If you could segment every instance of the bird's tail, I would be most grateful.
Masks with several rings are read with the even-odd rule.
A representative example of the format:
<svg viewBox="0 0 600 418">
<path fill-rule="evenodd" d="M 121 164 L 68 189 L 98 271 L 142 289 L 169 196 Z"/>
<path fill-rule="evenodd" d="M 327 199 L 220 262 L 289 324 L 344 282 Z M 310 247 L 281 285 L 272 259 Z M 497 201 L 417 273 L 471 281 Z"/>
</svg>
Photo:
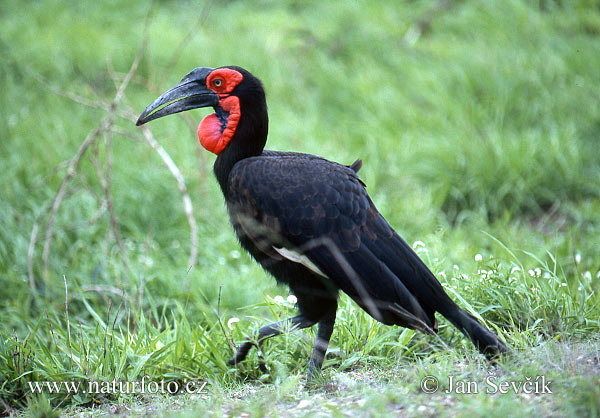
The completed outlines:
<svg viewBox="0 0 600 418">
<path fill-rule="evenodd" d="M 470 339 L 480 352 L 484 354 L 489 359 L 493 359 L 504 353 L 508 353 L 508 348 L 497 336 L 482 325 L 477 319 L 455 305 L 446 311 L 441 313 L 466 336 Z"/>
</svg>

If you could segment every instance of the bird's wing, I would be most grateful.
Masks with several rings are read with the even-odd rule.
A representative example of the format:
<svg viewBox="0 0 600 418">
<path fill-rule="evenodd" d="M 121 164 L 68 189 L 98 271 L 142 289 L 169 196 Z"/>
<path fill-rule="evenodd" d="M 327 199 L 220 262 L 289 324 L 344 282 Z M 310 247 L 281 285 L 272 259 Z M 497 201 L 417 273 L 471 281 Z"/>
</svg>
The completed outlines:
<svg viewBox="0 0 600 418">
<path fill-rule="evenodd" d="M 281 256 L 295 262 L 302 262 L 302 256 L 375 318 L 387 324 L 396 324 L 428 332 L 436 330 L 435 309 L 444 298 L 448 298 L 439 283 L 410 247 L 391 227 L 376 209 L 353 169 L 318 157 L 305 154 L 275 153 L 246 159 L 236 163 L 229 177 L 228 202 L 234 223 L 239 222 L 244 231 L 257 246 L 270 256 Z"/>
</svg>

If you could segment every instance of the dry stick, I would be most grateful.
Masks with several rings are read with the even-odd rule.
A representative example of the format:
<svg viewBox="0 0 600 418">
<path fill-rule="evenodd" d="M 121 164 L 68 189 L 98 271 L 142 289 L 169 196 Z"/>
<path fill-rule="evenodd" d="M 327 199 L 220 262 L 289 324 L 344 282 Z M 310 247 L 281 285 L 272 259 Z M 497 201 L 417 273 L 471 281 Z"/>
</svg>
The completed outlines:
<svg viewBox="0 0 600 418">
<path fill-rule="evenodd" d="M 85 354 L 85 360 L 86 368 L 84 374 L 86 377 L 89 373 L 89 366 L 90 362 L 89 357 L 89 343 L 87 347 L 86 346 L 84 341 L 82 325 L 83 322 L 80 320 L 78 322 L 80 329 L 80 343 L 84 350 Z"/>
<path fill-rule="evenodd" d="M 36 288 L 35 280 L 33 276 L 33 259 L 35 247 L 35 243 L 37 239 L 38 230 L 39 228 L 39 224 L 37 219 L 33 226 L 31 234 L 28 248 L 27 259 L 27 267 L 29 282 L 31 288 L 35 294 Z"/>
<path fill-rule="evenodd" d="M 182 195 L 184 206 L 184 211 L 187 218 L 190 229 L 191 241 L 190 255 L 188 261 L 188 266 L 193 266 L 197 263 L 198 243 L 198 230 L 195 218 L 194 218 L 192 202 L 188 193 L 184 178 L 179 169 L 165 149 L 155 140 L 151 131 L 147 126 L 141 126 L 142 131 L 144 138 L 153 149 L 157 152 L 176 180 L 179 189 Z"/>
<path fill-rule="evenodd" d="M 122 290 L 118 288 L 113 286 L 97 285 L 90 285 L 88 286 L 83 286 L 82 285 L 81 290 L 85 292 L 111 293 L 116 295 L 122 298 L 125 297 L 125 292 Z"/>
<path fill-rule="evenodd" d="M 107 339 L 108 327 L 110 323 L 110 313 L 112 305 L 112 299 L 109 299 L 109 303 L 107 317 L 107 321 L 105 327 L 104 344 L 103 353 L 103 357 L 105 360 L 106 356 L 106 343 Z"/>
<path fill-rule="evenodd" d="M 86 138 L 80 147 L 76 155 L 68 163 L 67 173 L 51 205 L 43 211 L 39 219 L 33 226 L 28 251 L 28 272 L 30 285 L 35 291 L 36 287 L 33 272 L 33 258 L 41 218 L 52 207 L 52 211 L 46 226 L 46 242 L 44 248 L 44 265 L 46 269 L 50 248 L 50 242 L 53 232 L 52 228 L 55 216 L 66 192 L 66 187 L 69 181 L 73 176 L 80 160 L 88 148 L 97 138 L 100 132 L 114 130 L 118 133 L 124 134 L 114 126 L 114 116 L 134 122 L 136 118 L 132 111 L 126 112 L 120 111 L 115 107 L 123 97 L 125 88 L 132 78 L 142 56 L 147 42 L 147 36 L 129 71 L 122 80 L 114 100 L 110 105 L 101 101 L 94 102 L 73 93 L 65 92 L 54 86 L 38 74 L 29 69 L 26 70 L 30 75 L 56 94 L 67 98 L 75 102 L 89 107 L 102 109 L 109 112 L 109 117 L 102 120 L 100 126 Z M 193 213 L 193 207 L 182 175 L 180 171 L 164 148 L 155 140 L 149 128 L 142 127 L 144 138 L 159 155 L 176 180 L 184 202 L 184 210 L 190 227 L 191 245 L 188 263 L 190 267 L 196 264 L 198 243 L 197 233 L 198 229 Z"/>
<path fill-rule="evenodd" d="M 0 402 L 8 416 L 13 416 L 14 409 L 1 397 L 0 398 Z"/>
<path fill-rule="evenodd" d="M 52 206 L 52 202 L 49 202 L 42 210 L 36 219 L 32 228 L 32 231 L 28 248 L 27 267 L 28 275 L 31 288 L 35 291 L 36 289 L 35 280 L 33 274 L 33 258 L 35 250 L 35 245 L 37 242 L 38 232 L 42 219 L 48 212 Z"/>
<path fill-rule="evenodd" d="M 65 195 L 67 188 L 69 182 L 74 175 L 81 159 L 91 144 L 98 138 L 99 134 L 107 128 L 106 124 L 107 120 L 103 118 L 98 127 L 89 134 L 80 146 L 76 154 L 69 162 L 66 174 L 55 197 L 52 202 L 51 209 L 46 226 L 45 240 L 42 259 L 43 259 L 44 271 L 47 271 L 48 261 L 52 237 L 54 232 L 54 221 L 59 208 Z M 29 244 L 35 245 L 35 242 Z"/>
<path fill-rule="evenodd" d="M 234 355 L 236 352 L 236 347 L 232 339 L 228 334 L 223 324 L 221 319 L 220 306 L 221 297 L 222 285 L 220 285 L 219 288 L 218 298 L 217 309 L 217 319 L 221 329 L 232 352 Z"/>
<path fill-rule="evenodd" d="M 14 369 L 16 370 L 17 374 L 21 374 L 22 372 L 21 367 L 20 369 L 21 355 L 21 347 L 17 344 L 19 344 L 18 335 L 16 334 L 16 330 L 13 329 L 13 333 L 14 337 L 13 338 L 15 346 L 15 348 L 13 354 L 12 353 L 13 359 L 13 363 L 15 363 Z"/>
<path fill-rule="evenodd" d="M 66 167 L 67 167 L 69 161 L 63 161 L 63 162 L 56 164 L 52 169 L 50 173 L 33 183 L 32 188 L 36 188 L 43 185 L 48 183 L 59 171 Z"/>
<path fill-rule="evenodd" d="M 166 150 L 157 142 L 148 126 L 141 126 L 142 132 L 145 140 L 159 155 L 176 180 L 177 184 L 182 196 L 184 207 L 184 212 L 187 218 L 190 229 L 190 254 L 188 260 L 188 272 L 197 263 L 198 245 L 198 230 L 196 221 L 194 215 L 192 202 L 187 189 L 183 175 Z M 127 112 L 119 116 L 126 118 L 132 122 L 136 122 L 137 118 L 132 108 L 128 106 Z M 115 73 L 111 71 L 109 76 L 116 82 L 117 78 Z M 125 96 L 123 102 L 128 102 Z M 119 132 L 118 128 L 113 131 Z"/>
<path fill-rule="evenodd" d="M 66 277 L 64 274 L 63 276 L 65 288 L 65 308 L 67 324 L 68 336 L 70 359 L 71 371 L 73 367 L 72 347 L 71 346 L 70 321 L 69 322 L 68 300 L 68 289 L 67 284 Z"/>
<path fill-rule="evenodd" d="M 432 21 L 444 12 L 451 8 L 454 4 L 452 0 L 439 0 L 436 4 L 425 12 L 416 22 L 411 25 L 403 37 L 401 42 L 410 47 L 414 46 L 423 34 L 427 32 L 430 29 Z"/>
<path fill-rule="evenodd" d="M 90 100 L 84 97 L 71 92 L 65 92 L 56 86 L 53 85 L 41 75 L 26 67 L 25 71 L 32 77 L 42 84 L 42 86 L 48 89 L 52 92 L 62 97 L 64 97 L 76 103 L 95 109 L 103 110 L 109 112 L 111 108 L 111 104 L 104 101 L 100 98 L 96 98 L 95 101 Z M 122 119 L 131 120 L 130 116 L 117 109 L 114 109 L 114 114 Z M 127 75 L 124 75 L 120 81 L 123 82 Z M 66 164 L 65 162 L 60 164 Z"/>
<path fill-rule="evenodd" d="M 50 330 L 51 335 L 54 345 L 55 348 L 58 349 L 58 347 L 55 339 L 54 332 L 51 321 L 50 321 L 48 313 L 46 309 L 44 309 L 46 316 L 47 320 Z"/>
<path fill-rule="evenodd" d="M 100 205 L 100 206 L 94 214 L 85 224 L 86 226 L 90 226 L 96 223 L 101 217 L 107 209 L 107 204 L 105 200 L 103 200 Z"/>
<path fill-rule="evenodd" d="M 77 153 L 69 162 L 66 174 L 53 201 L 52 206 L 48 220 L 46 224 L 46 233 L 42 259 L 43 259 L 44 271 L 47 271 L 51 242 L 54 231 L 54 222 L 57 212 L 64 197 L 68 183 L 74 175 L 81 159 L 91 144 L 96 141 L 99 135 L 103 132 L 110 129 L 114 123 L 116 108 L 122 97 L 127 86 L 138 66 L 143 54 L 147 41 L 145 38 L 132 64 L 128 73 L 119 87 L 111 104 L 108 110 L 108 115 L 103 118 L 98 126 L 84 141 L 79 148 Z M 127 264 L 126 269 L 129 271 Z"/>
<path fill-rule="evenodd" d="M 122 261 L 129 275 L 131 273 L 124 244 L 121 237 L 120 230 L 113 203 L 112 195 L 110 191 L 112 176 L 112 158 L 111 135 L 104 131 L 107 155 L 106 158 L 106 172 L 102 170 L 95 155 L 92 159 L 99 181 L 104 192 L 104 202 L 109 212 L 113 235 L 118 245 Z"/>
<path fill-rule="evenodd" d="M 45 87 L 54 93 L 58 95 L 69 99 L 77 103 L 90 107 L 104 110 L 108 112 L 110 109 L 110 104 L 100 101 L 92 101 L 84 97 L 71 92 L 66 92 L 61 90 L 56 86 L 52 84 L 40 74 L 25 66 L 25 72 L 36 80 Z"/>
<path fill-rule="evenodd" d="M 111 337 L 111 347 L 113 343 L 113 339 L 115 332 L 116 324 L 120 311 L 122 304 L 123 306 L 124 296 L 122 296 L 121 299 L 120 303 L 118 307 L 113 321 Z"/>
</svg>

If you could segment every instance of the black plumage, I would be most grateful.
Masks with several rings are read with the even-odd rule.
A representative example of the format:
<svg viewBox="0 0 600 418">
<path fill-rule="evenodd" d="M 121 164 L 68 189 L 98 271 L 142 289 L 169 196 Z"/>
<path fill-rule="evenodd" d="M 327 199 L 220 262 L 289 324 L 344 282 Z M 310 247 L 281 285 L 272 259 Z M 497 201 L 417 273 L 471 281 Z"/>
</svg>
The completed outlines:
<svg viewBox="0 0 600 418">
<path fill-rule="evenodd" d="M 177 86 L 155 101 L 140 117 L 139 124 L 160 116 L 181 110 L 165 111 L 159 108 L 165 103 L 172 103 L 174 91 L 185 86 L 186 92 L 180 99 L 182 110 L 188 109 L 190 79 L 199 86 L 197 94 L 203 104 L 193 107 L 226 105 L 223 99 L 234 95 L 238 100 L 241 116 L 233 134 L 216 159 L 214 171 L 223 192 L 232 224 L 241 244 L 278 282 L 286 284 L 297 298 L 299 315 L 294 318 L 265 326 L 258 331 L 256 339 L 259 343 L 282 331 L 284 323 L 301 329 L 319 323 L 317 338 L 309 366 L 309 375 L 313 376 L 321 367 L 334 325 L 338 291 L 342 290 L 373 317 L 387 325 L 398 325 L 431 334 L 437 331 L 436 311 L 444 316 L 469 338 L 485 354 L 491 357 L 506 351 L 506 346 L 472 316 L 459 308 L 447 295 L 435 277 L 412 249 L 394 230 L 376 209 L 357 173 L 363 163 L 359 160 L 348 167 L 314 155 L 263 150 L 267 138 L 268 120 L 264 91 L 259 80 L 240 67 L 225 67 L 225 71 L 208 69 L 196 69 Z M 243 80 L 226 92 L 210 86 L 216 76 L 229 81 L 229 70 L 238 73 Z M 231 363 L 235 364 L 245 358 L 253 343 L 248 340 L 240 346 Z M 218 99 L 209 95 L 219 93 Z"/>
</svg>

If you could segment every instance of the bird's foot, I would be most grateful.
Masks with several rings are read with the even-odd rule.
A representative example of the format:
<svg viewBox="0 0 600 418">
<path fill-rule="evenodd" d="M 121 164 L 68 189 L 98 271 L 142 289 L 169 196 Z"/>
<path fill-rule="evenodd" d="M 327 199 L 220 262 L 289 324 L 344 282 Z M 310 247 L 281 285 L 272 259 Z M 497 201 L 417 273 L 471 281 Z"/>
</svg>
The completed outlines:
<svg viewBox="0 0 600 418">
<path fill-rule="evenodd" d="M 265 360 L 261 358 L 259 361 L 259 367 L 260 371 L 264 374 L 268 374 L 269 372 L 269 371 L 266 366 Z"/>
<path fill-rule="evenodd" d="M 235 365 L 239 363 L 245 359 L 249 351 L 255 344 L 249 341 L 246 341 L 240 345 L 235 355 L 228 361 L 228 365 Z"/>
</svg>

